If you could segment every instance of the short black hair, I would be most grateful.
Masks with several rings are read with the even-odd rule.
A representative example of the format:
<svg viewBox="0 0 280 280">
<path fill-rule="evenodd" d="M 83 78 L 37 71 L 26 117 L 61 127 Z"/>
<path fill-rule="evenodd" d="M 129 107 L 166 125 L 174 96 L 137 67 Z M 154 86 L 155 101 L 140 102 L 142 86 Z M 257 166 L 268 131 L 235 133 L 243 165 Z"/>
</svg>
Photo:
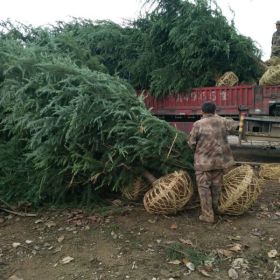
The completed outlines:
<svg viewBox="0 0 280 280">
<path fill-rule="evenodd" d="M 214 103 L 210 101 L 209 102 L 205 102 L 202 106 L 201 108 L 203 113 L 212 114 L 214 114 L 216 110 L 216 106 L 215 103 Z"/>
</svg>

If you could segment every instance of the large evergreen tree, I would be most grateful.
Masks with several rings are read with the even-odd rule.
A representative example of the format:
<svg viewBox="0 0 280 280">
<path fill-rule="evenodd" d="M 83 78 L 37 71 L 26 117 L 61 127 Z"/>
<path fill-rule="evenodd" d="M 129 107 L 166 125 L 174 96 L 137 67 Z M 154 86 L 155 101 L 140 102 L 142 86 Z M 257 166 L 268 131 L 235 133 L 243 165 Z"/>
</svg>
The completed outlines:
<svg viewBox="0 0 280 280">
<path fill-rule="evenodd" d="M 19 45 L 17 41 L 4 39 L 0 42 L 1 62 L 1 82 L 0 86 L 2 127 L 1 131 L 0 156 L 1 167 L 0 176 L 0 193 L 7 199 L 20 198 L 35 202 L 43 200 L 64 200 L 69 193 L 82 192 L 90 200 L 90 194 L 99 190 L 109 192 L 131 184 L 133 179 L 148 171 L 158 177 L 179 168 L 192 170 L 192 154 L 186 143 L 186 136 L 165 122 L 153 117 L 145 107 L 143 101 L 137 97 L 132 87 L 119 79 L 100 72 L 77 66 L 71 59 L 47 53 L 36 45 Z"/>
</svg>

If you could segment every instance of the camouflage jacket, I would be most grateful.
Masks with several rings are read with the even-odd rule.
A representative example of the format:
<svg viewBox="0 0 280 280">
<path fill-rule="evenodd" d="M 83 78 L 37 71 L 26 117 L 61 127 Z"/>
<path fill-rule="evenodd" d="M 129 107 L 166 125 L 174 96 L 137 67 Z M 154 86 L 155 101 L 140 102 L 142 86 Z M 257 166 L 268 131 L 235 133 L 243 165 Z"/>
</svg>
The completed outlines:
<svg viewBox="0 0 280 280">
<path fill-rule="evenodd" d="M 195 122 L 192 129 L 188 142 L 189 146 L 194 150 L 194 165 L 196 171 L 206 171 L 224 169 L 231 167 L 234 163 L 232 152 L 227 139 L 227 135 L 232 131 L 236 130 L 239 123 L 231 119 L 227 119 L 217 115 L 209 114 L 204 116 L 200 120 Z"/>
<path fill-rule="evenodd" d="M 273 33 L 272 39 L 271 56 L 280 56 L 280 31 L 277 31 Z"/>
</svg>

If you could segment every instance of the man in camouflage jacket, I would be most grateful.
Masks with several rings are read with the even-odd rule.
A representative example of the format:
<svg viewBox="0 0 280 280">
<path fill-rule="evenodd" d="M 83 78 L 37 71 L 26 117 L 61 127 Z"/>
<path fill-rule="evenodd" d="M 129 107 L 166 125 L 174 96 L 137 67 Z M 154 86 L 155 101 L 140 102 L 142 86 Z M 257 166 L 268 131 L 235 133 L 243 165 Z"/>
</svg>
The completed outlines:
<svg viewBox="0 0 280 280">
<path fill-rule="evenodd" d="M 223 170 L 231 167 L 235 164 L 233 157 L 227 138 L 227 135 L 232 131 L 237 129 L 238 122 L 221 117 L 215 114 L 216 110 L 216 105 L 211 102 L 207 102 L 202 105 L 202 111 L 203 115 L 201 119 L 195 122 L 191 131 L 188 143 L 190 147 L 194 150 L 194 164 L 197 184 L 201 205 L 201 214 L 198 219 L 207 222 L 214 222 L 214 210 L 216 213 L 218 206 L 218 202 L 223 182 Z"/>
<path fill-rule="evenodd" d="M 272 40 L 271 53 L 271 57 L 275 56 L 280 57 L 280 21 L 279 19 L 276 23 L 276 27 L 277 31 L 273 33 Z"/>
</svg>

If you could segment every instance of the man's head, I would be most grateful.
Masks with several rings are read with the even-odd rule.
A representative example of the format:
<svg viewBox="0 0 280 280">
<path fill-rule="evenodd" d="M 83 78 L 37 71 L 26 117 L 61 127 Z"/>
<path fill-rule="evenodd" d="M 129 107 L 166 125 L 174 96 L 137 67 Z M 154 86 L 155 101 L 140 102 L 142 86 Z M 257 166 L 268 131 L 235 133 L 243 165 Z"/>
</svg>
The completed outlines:
<svg viewBox="0 0 280 280">
<path fill-rule="evenodd" d="M 279 30 L 280 30 L 280 20 L 279 20 L 277 21 L 276 21 L 275 25 L 276 23 L 276 29 Z"/>
<path fill-rule="evenodd" d="M 215 103 L 214 103 L 210 101 L 209 102 L 205 102 L 202 106 L 202 108 L 201 108 L 203 113 L 206 114 L 214 114 L 216 111 L 216 107 Z"/>
</svg>

